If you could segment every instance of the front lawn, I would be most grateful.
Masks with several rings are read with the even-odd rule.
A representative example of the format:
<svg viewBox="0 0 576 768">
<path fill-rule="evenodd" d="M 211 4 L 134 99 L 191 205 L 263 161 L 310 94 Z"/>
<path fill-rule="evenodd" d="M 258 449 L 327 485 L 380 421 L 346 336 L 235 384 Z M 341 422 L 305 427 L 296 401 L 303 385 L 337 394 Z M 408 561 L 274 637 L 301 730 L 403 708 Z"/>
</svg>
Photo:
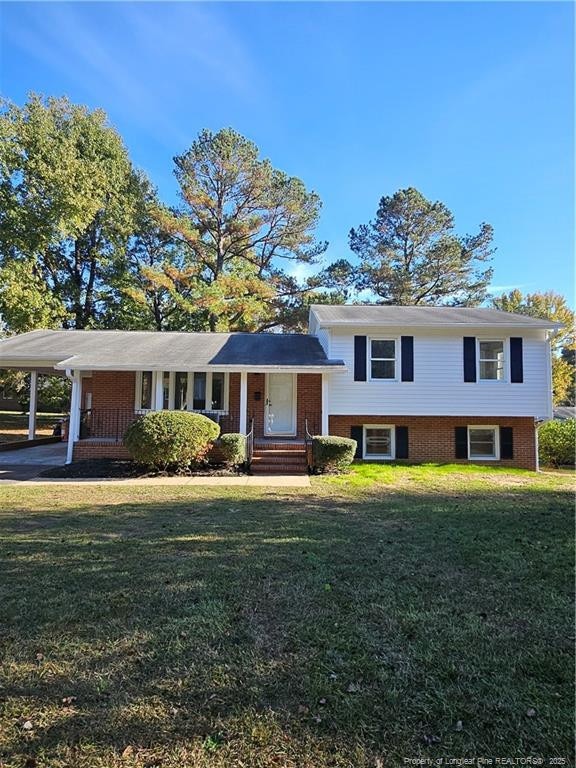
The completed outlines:
<svg viewBox="0 0 576 768">
<path fill-rule="evenodd" d="M 28 414 L 10 411 L 0 411 L 0 443 L 13 442 L 27 440 L 28 436 Z M 36 420 L 36 437 L 47 437 L 52 435 L 54 426 L 57 422 L 64 418 L 63 414 L 45 413 L 38 413 Z"/>
<path fill-rule="evenodd" d="M 124 767 L 373 768 L 408 765 L 404 758 L 521 757 L 572 758 L 573 652 L 572 591 L 572 476 L 456 467 L 381 467 L 361 465 L 345 478 L 313 478 L 311 490 L 177 487 L 1 487 L 0 523 L 1 549 L 0 605 L 1 679 L 0 765 L 4 768 Z"/>
</svg>

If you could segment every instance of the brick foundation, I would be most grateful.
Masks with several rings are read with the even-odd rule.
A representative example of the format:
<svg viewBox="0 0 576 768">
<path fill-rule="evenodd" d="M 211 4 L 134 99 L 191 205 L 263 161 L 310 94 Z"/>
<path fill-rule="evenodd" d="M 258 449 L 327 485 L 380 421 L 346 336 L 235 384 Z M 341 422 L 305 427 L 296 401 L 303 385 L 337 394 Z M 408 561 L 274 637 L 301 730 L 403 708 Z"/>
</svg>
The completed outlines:
<svg viewBox="0 0 576 768">
<path fill-rule="evenodd" d="M 415 416 L 346 416 L 329 416 L 329 431 L 331 435 L 350 437 L 352 426 L 387 424 L 408 427 L 409 462 L 470 463 L 470 459 L 455 459 L 455 445 L 454 430 L 456 426 L 479 425 L 494 425 L 513 428 L 514 458 L 509 460 L 489 461 L 472 460 L 472 463 L 483 464 L 490 466 L 497 465 L 537 470 L 535 428 L 534 419 L 530 417 L 483 417 Z"/>
</svg>

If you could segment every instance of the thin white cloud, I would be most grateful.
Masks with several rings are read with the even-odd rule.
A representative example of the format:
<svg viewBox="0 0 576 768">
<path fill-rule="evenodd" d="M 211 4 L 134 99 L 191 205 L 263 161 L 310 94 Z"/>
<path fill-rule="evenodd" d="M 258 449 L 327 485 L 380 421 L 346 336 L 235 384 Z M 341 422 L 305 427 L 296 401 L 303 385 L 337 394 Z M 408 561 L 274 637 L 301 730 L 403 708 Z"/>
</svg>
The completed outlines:
<svg viewBox="0 0 576 768">
<path fill-rule="evenodd" d="M 177 117 L 179 101 L 193 101 L 199 84 L 209 83 L 221 90 L 224 99 L 229 91 L 247 101 L 254 101 L 260 94 L 256 70 L 242 44 L 214 10 L 207 11 L 197 5 L 162 3 L 160 17 L 157 3 L 102 4 L 97 9 L 99 24 L 94 24 L 94 7 L 90 3 L 91 16 L 80 3 L 22 5 L 4 27 L 4 33 L 24 54 L 63 74 L 90 94 L 91 99 L 108 111 L 132 119 L 138 115 L 145 131 L 171 148 L 176 145 L 187 146 L 192 134 Z"/>
</svg>

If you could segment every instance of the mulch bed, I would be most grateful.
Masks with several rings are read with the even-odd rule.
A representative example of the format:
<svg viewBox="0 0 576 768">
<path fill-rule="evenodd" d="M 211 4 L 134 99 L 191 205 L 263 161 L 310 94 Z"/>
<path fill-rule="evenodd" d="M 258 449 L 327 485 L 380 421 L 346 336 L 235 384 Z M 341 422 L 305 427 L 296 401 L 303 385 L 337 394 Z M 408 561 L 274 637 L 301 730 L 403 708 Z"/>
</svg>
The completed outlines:
<svg viewBox="0 0 576 768">
<path fill-rule="evenodd" d="M 41 477 L 56 478 L 140 478 L 179 476 L 187 477 L 202 476 L 236 476 L 243 473 L 221 466 L 211 466 L 186 472 L 164 472 L 150 471 L 147 467 L 128 460 L 99 459 L 79 461 L 65 466 L 48 468 L 40 473 Z"/>
</svg>

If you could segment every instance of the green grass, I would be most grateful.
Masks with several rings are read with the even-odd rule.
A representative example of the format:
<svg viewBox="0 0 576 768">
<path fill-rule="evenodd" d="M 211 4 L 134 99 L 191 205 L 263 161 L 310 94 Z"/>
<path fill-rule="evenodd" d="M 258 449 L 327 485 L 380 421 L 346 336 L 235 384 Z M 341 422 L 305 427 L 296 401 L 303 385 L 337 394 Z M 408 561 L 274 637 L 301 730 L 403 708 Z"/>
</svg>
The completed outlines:
<svg viewBox="0 0 576 768">
<path fill-rule="evenodd" d="M 28 415 L 24 413 L 12 411 L 0 411 L 0 443 L 25 440 L 28 434 Z M 51 435 L 53 426 L 59 419 L 63 418 L 63 414 L 45 413 L 38 413 L 36 420 L 36 430 L 37 436 L 47 436 Z"/>
<path fill-rule="evenodd" d="M 528 756 L 571 758 L 573 685 L 572 477 L 456 467 L 390 467 L 359 465 L 350 476 L 314 479 L 311 490 L 174 487 L 3 487 L 1 511 L 0 641 L 2 646 L 0 766 L 86 767 L 93 766 L 304 768 L 400 766 L 408 757 Z"/>
</svg>

